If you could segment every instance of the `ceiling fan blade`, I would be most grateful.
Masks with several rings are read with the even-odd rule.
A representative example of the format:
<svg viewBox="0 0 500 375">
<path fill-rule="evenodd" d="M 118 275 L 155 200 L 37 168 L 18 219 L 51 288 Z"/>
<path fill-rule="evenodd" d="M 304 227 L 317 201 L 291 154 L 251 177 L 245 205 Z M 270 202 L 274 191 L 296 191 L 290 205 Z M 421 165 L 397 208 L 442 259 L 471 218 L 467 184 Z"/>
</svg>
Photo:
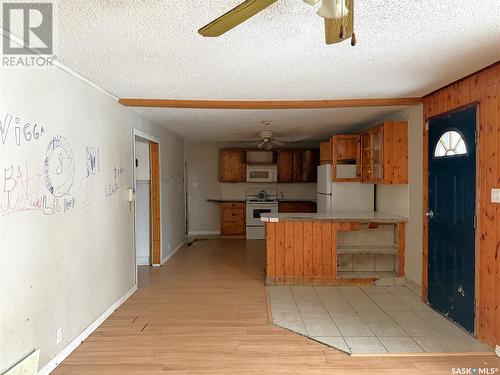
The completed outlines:
<svg viewBox="0 0 500 375">
<path fill-rule="evenodd" d="M 216 37 L 221 35 L 245 21 L 277 1 L 278 0 L 247 0 L 197 31 L 205 37 Z"/>
<path fill-rule="evenodd" d="M 352 0 L 346 0 L 346 5 L 349 10 L 349 14 L 343 18 L 344 33 L 344 37 L 340 39 L 340 34 L 342 19 L 329 19 L 325 18 L 325 36 L 326 44 L 332 44 L 341 42 L 352 37 L 353 32 L 354 28 L 353 26 L 354 22 L 354 8 Z"/>
</svg>

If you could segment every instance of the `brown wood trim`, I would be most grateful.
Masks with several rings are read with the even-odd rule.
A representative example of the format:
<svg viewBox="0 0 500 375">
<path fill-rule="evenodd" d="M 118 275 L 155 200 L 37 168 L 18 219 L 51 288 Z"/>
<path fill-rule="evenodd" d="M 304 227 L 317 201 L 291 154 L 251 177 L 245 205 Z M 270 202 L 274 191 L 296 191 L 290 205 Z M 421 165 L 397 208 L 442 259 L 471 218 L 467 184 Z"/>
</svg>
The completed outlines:
<svg viewBox="0 0 500 375">
<path fill-rule="evenodd" d="M 159 144 L 154 142 L 150 142 L 150 164 L 151 162 L 150 173 L 151 182 L 150 191 L 150 201 L 151 207 L 150 211 L 151 219 L 151 263 L 154 265 L 161 265 L 161 234 L 160 211 L 160 177 L 159 154 Z"/>
<path fill-rule="evenodd" d="M 478 107 L 480 103 L 480 101 L 474 101 L 463 105 L 459 106 L 446 111 L 441 113 L 430 116 L 427 118 L 427 122 L 431 120 L 434 120 L 447 117 L 460 110 L 473 107 Z"/>
<path fill-rule="evenodd" d="M 428 177 L 429 169 L 428 146 L 428 123 L 427 119 L 424 119 L 423 140 L 423 223 L 422 246 L 422 299 L 426 304 L 428 301 L 428 228 L 428 218 L 425 214 L 429 208 L 429 199 L 428 190 L 429 182 Z"/>
<path fill-rule="evenodd" d="M 125 106 L 134 107 L 182 108 L 213 109 L 310 109 L 333 108 L 362 107 L 385 106 L 395 106 L 414 105 L 422 103 L 422 98 L 414 97 L 408 98 L 385 98 L 363 99 L 343 99 L 321 100 L 278 100 L 256 101 L 215 100 L 187 100 L 165 99 L 120 98 L 119 103 Z"/>
<path fill-rule="evenodd" d="M 405 261 L 406 239 L 406 227 L 405 223 L 398 223 L 397 226 L 398 251 L 399 261 L 398 269 L 398 273 L 400 277 L 405 276 Z"/>
<path fill-rule="evenodd" d="M 277 279 L 266 276 L 266 286 L 285 285 L 313 285 L 336 286 L 376 286 L 377 278 L 339 278 L 333 277 L 328 279 L 326 278 L 317 278 L 311 282 L 305 282 L 303 276 L 291 276 L 286 279 L 286 283 L 281 281 Z"/>
</svg>

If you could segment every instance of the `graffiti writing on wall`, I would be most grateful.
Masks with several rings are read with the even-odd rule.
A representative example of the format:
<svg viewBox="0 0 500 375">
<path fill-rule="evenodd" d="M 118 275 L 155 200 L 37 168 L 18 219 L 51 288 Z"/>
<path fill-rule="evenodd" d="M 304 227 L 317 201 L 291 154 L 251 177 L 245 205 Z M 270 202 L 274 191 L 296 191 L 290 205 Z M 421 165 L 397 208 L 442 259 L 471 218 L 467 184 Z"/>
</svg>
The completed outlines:
<svg viewBox="0 0 500 375">
<path fill-rule="evenodd" d="M 101 175 L 102 156 L 101 149 L 95 145 L 88 145 L 74 150 L 66 136 L 56 135 L 49 138 L 40 156 L 31 156 L 16 162 L 6 162 L 0 159 L 0 216 L 26 211 L 38 211 L 46 215 L 51 215 L 88 207 L 102 197 L 97 192 L 102 190 Z M 0 117 L 0 146 L 20 146 L 29 148 L 25 154 L 29 154 L 30 145 L 45 136 L 47 130 L 33 122 L 21 121 L 19 117 L 7 113 Z M 124 168 L 113 166 L 111 175 L 112 183 L 104 187 L 104 198 L 109 198 L 119 192 Z M 79 162 L 74 161 L 77 155 Z"/>
<path fill-rule="evenodd" d="M 100 167 L 101 163 L 100 156 L 100 149 L 95 146 L 87 146 L 85 150 L 85 175 L 80 181 L 80 195 L 81 193 L 79 208 L 81 209 L 86 207 L 92 204 L 96 199 L 96 181 L 97 177 L 100 172 Z"/>
<path fill-rule="evenodd" d="M 112 196 L 120 189 L 119 182 L 120 176 L 124 173 L 125 169 L 122 167 L 118 167 L 114 166 L 113 169 L 113 173 L 114 181 L 113 183 L 106 186 L 105 185 L 104 191 L 105 197 L 108 198 Z"/>
<path fill-rule="evenodd" d="M 13 143 L 19 146 L 24 142 L 27 143 L 37 140 L 43 136 L 45 132 L 44 127 L 37 124 L 26 123 L 22 124 L 19 118 L 7 113 L 2 120 L 0 118 L 0 140 L 2 145 Z M 14 120 L 14 125 L 11 124 Z"/>
</svg>

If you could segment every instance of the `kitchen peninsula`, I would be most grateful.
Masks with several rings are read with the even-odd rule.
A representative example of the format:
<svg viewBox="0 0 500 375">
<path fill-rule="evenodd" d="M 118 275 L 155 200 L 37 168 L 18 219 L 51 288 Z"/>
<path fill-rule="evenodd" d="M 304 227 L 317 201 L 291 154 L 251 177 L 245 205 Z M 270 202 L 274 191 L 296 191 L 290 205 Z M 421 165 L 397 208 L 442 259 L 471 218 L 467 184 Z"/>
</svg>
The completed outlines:
<svg viewBox="0 0 500 375">
<path fill-rule="evenodd" d="M 362 212 L 338 211 L 332 214 L 310 213 L 294 213 L 262 214 L 261 219 L 266 224 L 266 285 L 370 285 L 382 278 L 404 276 L 405 230 L 406 218 L 378 212 Z"/>
</svg>

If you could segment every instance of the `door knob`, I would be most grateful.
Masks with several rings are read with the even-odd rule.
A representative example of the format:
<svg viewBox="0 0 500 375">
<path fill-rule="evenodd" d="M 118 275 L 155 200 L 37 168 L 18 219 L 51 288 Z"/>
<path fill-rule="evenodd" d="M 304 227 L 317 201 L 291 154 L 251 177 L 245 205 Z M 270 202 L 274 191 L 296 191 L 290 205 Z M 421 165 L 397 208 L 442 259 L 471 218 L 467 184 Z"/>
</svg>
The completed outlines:
<svg viewBox="0 0 500 375">
<path fill-rule="evenodd" d="M 431 219 L 433 218 L 434 214 L 435 213 L 431 210 L 429 210 L 425 215 Z"/>
</svg>

